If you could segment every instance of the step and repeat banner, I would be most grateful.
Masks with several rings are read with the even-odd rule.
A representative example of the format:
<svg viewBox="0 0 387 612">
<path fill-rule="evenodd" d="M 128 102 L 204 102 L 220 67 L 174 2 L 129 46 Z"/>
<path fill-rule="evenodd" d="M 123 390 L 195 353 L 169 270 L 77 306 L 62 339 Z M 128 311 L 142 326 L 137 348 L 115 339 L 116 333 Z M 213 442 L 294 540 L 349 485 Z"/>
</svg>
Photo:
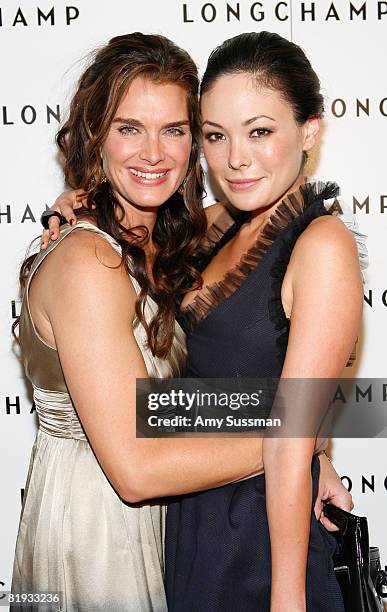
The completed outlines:
<svg viewBox="0 0 387 612">
<path fill-rule="evenodd" d="M 386 403 L 387 283 L 385 268 L 387 257 L 387 177 L 386 168 L 387 116 L 387 1 L 367 0 L 263 1 L 141 0 L 115 0 L 96 2 L 88 0 L 0 0 L 0 224 L 1 274 L 0 312 L 1 331 L 0 350 L 0 476 L 0 589 L 10 589 L 13 557 L 22 497 L 31 449 L 36 432 L 37 418 L 32 405 L 31 390 L 26 382 L 10 332 L 12 323 L 20 308 L 18 293 L 18 269 L 31 240 L 41 233 L 40 214 L 64 188 L 54 140 L 55 134 L 66 113 L 75 83 L 89 52 L 113 36 L 133 31 L 163 34 L 190 52 L 203 72 L 210 51 L 225 39 L 245 31 L 272 30 L 294 41 L 303 47 L 320 77 L 325 97 L 326 114 L 320 147 L 312 159 L 311 172 L 319 178 L 339 182 L 343 201 L 348 204 L 362 232 L 366 235 L 370 263 L 364 284 L 364 317 L 353 366 L 346 369 L 345 376 L 376 379 L 372 384 L 379 388 L 367 390 L 368 396 L 377 395 Z M 332 442 L 331 449 L 336 468 L 354 497 L 356 513 L 368 515 L 371 544 L 381 547 L 382 564 L 387 564 L 387 438 L 370 439 L 339 439 Z"/>
</svg>

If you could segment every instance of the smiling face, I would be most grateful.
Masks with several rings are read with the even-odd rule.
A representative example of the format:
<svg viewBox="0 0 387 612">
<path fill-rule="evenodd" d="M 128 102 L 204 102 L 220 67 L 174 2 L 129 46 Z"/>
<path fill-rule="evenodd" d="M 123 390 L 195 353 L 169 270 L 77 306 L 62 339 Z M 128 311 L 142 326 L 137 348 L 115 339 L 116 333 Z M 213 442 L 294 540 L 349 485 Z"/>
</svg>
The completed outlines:
<svg viewBox="0 0 387 612">
<path fill-rule="evenodd" d="M 300 126 L 295 120 L 292 106 L 283 97 L 279 91 L 259 85 L 252 75 L 245 73 L 220 76 L 209 90 L 202 95 L 201 104 L 204 152 L 210 171 L 229 201 L 240 210 L 253 211 L 273 205 L 298 186 L 301 176 L 303 152 L 309 150 L 315 143 L 319 129 L 319 118 L 312 118 Z"/>
<path fill-rule="evenodd" d="M 187 172 L 192 143 L 186 93 L 182 87 L 173 83 L 157 83 L 142 77 L 137 77 L 130 85 L 118 108 L 101 151 L 104 171 L 118 200 L 124 205 L 131 205 L 139 209 L 150 209 L 161 206 L 176 191 L 184 179 Z"/>
</svg>

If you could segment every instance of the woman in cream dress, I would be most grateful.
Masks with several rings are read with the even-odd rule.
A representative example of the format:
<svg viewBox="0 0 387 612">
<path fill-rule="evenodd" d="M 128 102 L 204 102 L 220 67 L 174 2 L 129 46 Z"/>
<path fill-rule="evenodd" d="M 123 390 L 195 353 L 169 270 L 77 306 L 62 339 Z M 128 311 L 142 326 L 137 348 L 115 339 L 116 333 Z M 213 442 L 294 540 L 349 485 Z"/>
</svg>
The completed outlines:
<svg viewBox="0 0 387 612">
<path fill-rule="evenodd" d="M 35 259 L 27 282 L 21 314 L 19 335 L 26 373 L 34 388 L 34 399 L 39 420 L 39 428 L 33 450 L 28 474 L 15 558 L 12 592 L 17 593 L 43 591 L 53 591 L 61 594 L 63 610 L 166 610 L 163 578 L 163 542 L 165 507 L 159 504 L 134 506 L 122 501 L 101 469 L 71 399 L 57 350 L 46 342 L 39 334 L 32 320 L 28 292 L 32 280 L 51 252 L 75 230 L 86 230 L 103 239 L 119 253 L 121 248 L 110 236 L 90 223 L 80 221 L 76 226 L 63 229 L 59 241 L 53 243 Z M 147 347 L 147 337 L 143 326 L 136 320 L 133 325 L 133 332 L 150 377 L 169 377 L 185 363 L 185 339 L 181 329 L 177 324 L 169 360 L 156 358 Z M 149 323 L 157 309 L 155 302 L 148 298 L 146 305 L 146 319 Z M 133 287 L 138 295 L 140 285 L 132 278 Z"/>
<path fill-rule="evenodd" d="M 164 612 L 167 608 L 163 580 L 164 496 L 201 490 L 250 476 L 261 469 L 261 442 L 257 439 L 190 440 L 142 439 L 135 438 L 135 378 L 181 375 L 185 357 L 184 334 L 174 319 L 174 299 L 188 279 L 196 280 L 188 262 L 205 229 L 201 200 L 198 139 L 197 70 L 188 54 L 163 37 L 134 34 L 115 38 L 98 52 L 81 78 L 70 109 L 70 118 L 58 134 L 58 143 L 64 156 L 65 177 L 71 187 L 89 191 L 87 214 L 74 226 L 64 226 L 58 241 L 23 265 L 24 292 L 19 331 L 25 371 L 32 384 L 40 424 L 31 459 L 16 546 L 12 586 L 15 602 L 21 593 L 59 592 L 60 603 L 29 602 L 11 609 L 83 612 Z M 185 196 L 177 191 L 185 179 Z"/>
</svg>

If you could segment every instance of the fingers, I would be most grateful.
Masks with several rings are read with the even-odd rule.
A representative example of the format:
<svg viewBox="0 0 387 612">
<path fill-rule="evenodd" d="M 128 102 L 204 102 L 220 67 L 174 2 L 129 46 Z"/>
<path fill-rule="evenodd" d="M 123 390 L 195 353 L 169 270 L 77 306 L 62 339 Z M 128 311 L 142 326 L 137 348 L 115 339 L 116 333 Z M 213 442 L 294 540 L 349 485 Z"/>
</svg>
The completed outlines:
<svg viewBox="0 0 387 612">
<path fill-rule="evenodd" d="M 347 491 L 344 493 L 338 494 L 334 496 L 330 497 L 329 502 L 342 509 L 348 512 L 351 512 L 354 506 L 352 495 Z M 329 532 L 338 531 L 338 529 L 324 514 L 323 508 L 319 519 L 324 526 Z M 316 504 L 317 504 L 317 499 Z"/>
<path fill-rule="evenodd" d="M 322 501 L 320 496 L 318 494 L 318 496 L 315 503 L 314 510 L 317 520 L 320 520 L 320 518 L 322 514 Z"/>
<path fill-rule="evenodd" d="M 80 205 L 75 198 L 74 201 L 71 205 L 62 202 L 59 211 L 66 219 L 67 222 L 71 225 L 75 225 L 77 221 L 76 215 L 74 213 L 74 209 L 83 207 L 81 203 Z M 56 219 L 59 225 L 59 221 L 57 217 Z M 55 219 L 55 217 L 54 217 L 50 219 L 51 222 L 51 219 Z M 51 225 L 50 223 L 50 227 L 51 229 Z"/>
<path fill-rule="evenodd" d="M 320 495 L 319 494 L 315 503 L 314 510 L 316 518 L 321 522 L 328 531 L 338 531 L 338 528 L 326 518 L 323 512 L 323 506 L 322 499 Z"/>
<path fill-rule="evenodd" d="M 352 509 L 353 511 L 354 505 L 353 499 L 351 494 L 349 494 L 350 496 L 350 500 L 349 510 L 351 513 Z"/>
<path fill-rule="evenodd" d="M 84 206 L 86 207 L 87 205 L 87 201 L 88 193 L 81 189 L 78 189 L 74 191 L 75 195 L 75 199 L 74 208 L 80 208 Z"/>
<path fill-rule="evenodd" d="M 61 214 L 65 217 L 67 222 L 74 226 L 77 220 L 75 215 L 74 210 L 81 208 L 87 204 L 87 194 L 81 188 L 76 190 L 68 190 L 62 193 L 56 200 L 54 204 L 51 209 Z"/>
<path fill-rule="evenodd" d="M 49 236 L 49 240 L 55 240 L 59 237 L 60 229 L 59 231 L 60 225 L 60 221 L 58 217 L 54 216 L 52 216 L 48 221 L 49 228 L 48 232 Z"/>
<path fill-rule="evenodd" d="M 74 191 L 76 195 L 76 205 L 73 206 L 74 209 L 83 207 L 87 208 L 88 206 L 88 197 L 89 193 L 82 190 L 83 189 L 79 189 Z M 92 203 L 91 206 L 92 209 L 95 209 L 96 207 L 94 203 Z"/>
<path fill-rule="evenodd" d="M 49 230 L 44 230 L 42 234 L 40 248 L 41 250 L 45 250 L 47 247 L 49 243 L 50 238 L 49 235 Z"/>
<path fill-rule="evenodd" d="M 332 498 L 328 500 L 338 507 L 348 512 L 351 512 L 354 506 L 352 495 L 347 491 L 344 492 L 346 493 L 335 494 L 337 495 L 330 497 Z"/>
<path fill-rule="evenodd" d="M 56 200 L 54 204 L 51 208 L 52 211 L 59 212 L 66 220 L 71 225 L 76 225 L 77 219 L 74 210 L 87 205 L 87 198 L 88 194 L 81 189 L 76 190 L 68 190 L 61 194 Z M 42 234 L 41 243 L 41 249 L 46 249 L 50 240 L 57 240 L 59 236 L 60 221 L 57 216 L 51 216 L 48 221 L 49 230 L 44 230 Z"/>
<path fill-rule="evenodd" d="M 320 518 L 320 521 L 327 530 L 331 532 L 334 532 L 339 530 L 332 522 L 328 520 L 328 518 L 323 515 L 325 514 L 322 514 Z"/>
</svg>

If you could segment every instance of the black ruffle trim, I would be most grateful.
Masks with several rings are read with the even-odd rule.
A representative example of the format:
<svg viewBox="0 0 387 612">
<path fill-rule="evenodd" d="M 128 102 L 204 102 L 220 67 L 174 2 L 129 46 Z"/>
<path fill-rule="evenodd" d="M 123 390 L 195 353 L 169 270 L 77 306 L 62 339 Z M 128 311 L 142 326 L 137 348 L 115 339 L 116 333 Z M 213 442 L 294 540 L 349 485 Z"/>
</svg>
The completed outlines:
<svg viewBox="0 0 387 612">
<path fill-rule="evenodd" d="M 324 183 L 319 182 L 315 183 L 308 183 L 301 187 L 302 205 L 299 216 L 290 220 L 287 228 L 279 237 L 280 242 L 278 256 L 271 269 L 273 297 L 268 301 L 269 317 L 279 335 L 276 340 L 279 362 L 283 363 L 286 352 L 290 327 L 290 320 L 286 317 L 281 298 L 281 290 L 284 277 L 286 273 L 293 249 L 297 240 L 313 219 L 325 215 L 332 214 L 324 207 L 324 201 L 332 198 L 336 198 L 339 194 L 339 187 L 334 183 L 330 182 Z M 311 207 L 312 203 L 321 205 Z"/>
<path fill-rule="evenodd" d="M 272 269 L 274 297 L 270 302 L 270 318 L 275 324 L 275 329 L 282 332 L 278 340 L 278 345 L 281 350 L 281 355 L 287 342 L 288 330 L 288 322 L 282 307 L 281 296 L 281 285 L 290 257 L 292 249 L 298 237 L 312 219 L 323 214 L 329 214 L 325 209 L 323 204 L 324 200 L 336 197 L 340 190 L 335 183 L 318 183 L 305 183 L 297 191 L 286 196 L 278 205 L 265 223 L 254 244 L 242 257 L 239 263 L 227 273 L 222 280 L 207 286 L 200 290 L 193 300 L 188 306 L 177 313 L 177 319 L 185 330 L 189 330 L 206 317 L 219 305 L 236 291 L 242 284 L 251 271 L 255 269 L 280 232 L 291 226 L 292 230 L 288 239 L 281 246 L 281 254 Z M 230 213 L 226 210 L 228 218 L 226 223 L 227 227 L 223 227 L 225 220 L 224 214 L 222 221 L 211 226 L 203 254 L 198 260 L 198 267 L 201 272 L 219 251 L 239 230 L 242 224 L 248 220 L 250 213 L 242 213 L 230 223 Z M 307 214 L 307 210 L 317 201 L 321 201 L 321 206 L 316 214 Z"/>
</svg>

